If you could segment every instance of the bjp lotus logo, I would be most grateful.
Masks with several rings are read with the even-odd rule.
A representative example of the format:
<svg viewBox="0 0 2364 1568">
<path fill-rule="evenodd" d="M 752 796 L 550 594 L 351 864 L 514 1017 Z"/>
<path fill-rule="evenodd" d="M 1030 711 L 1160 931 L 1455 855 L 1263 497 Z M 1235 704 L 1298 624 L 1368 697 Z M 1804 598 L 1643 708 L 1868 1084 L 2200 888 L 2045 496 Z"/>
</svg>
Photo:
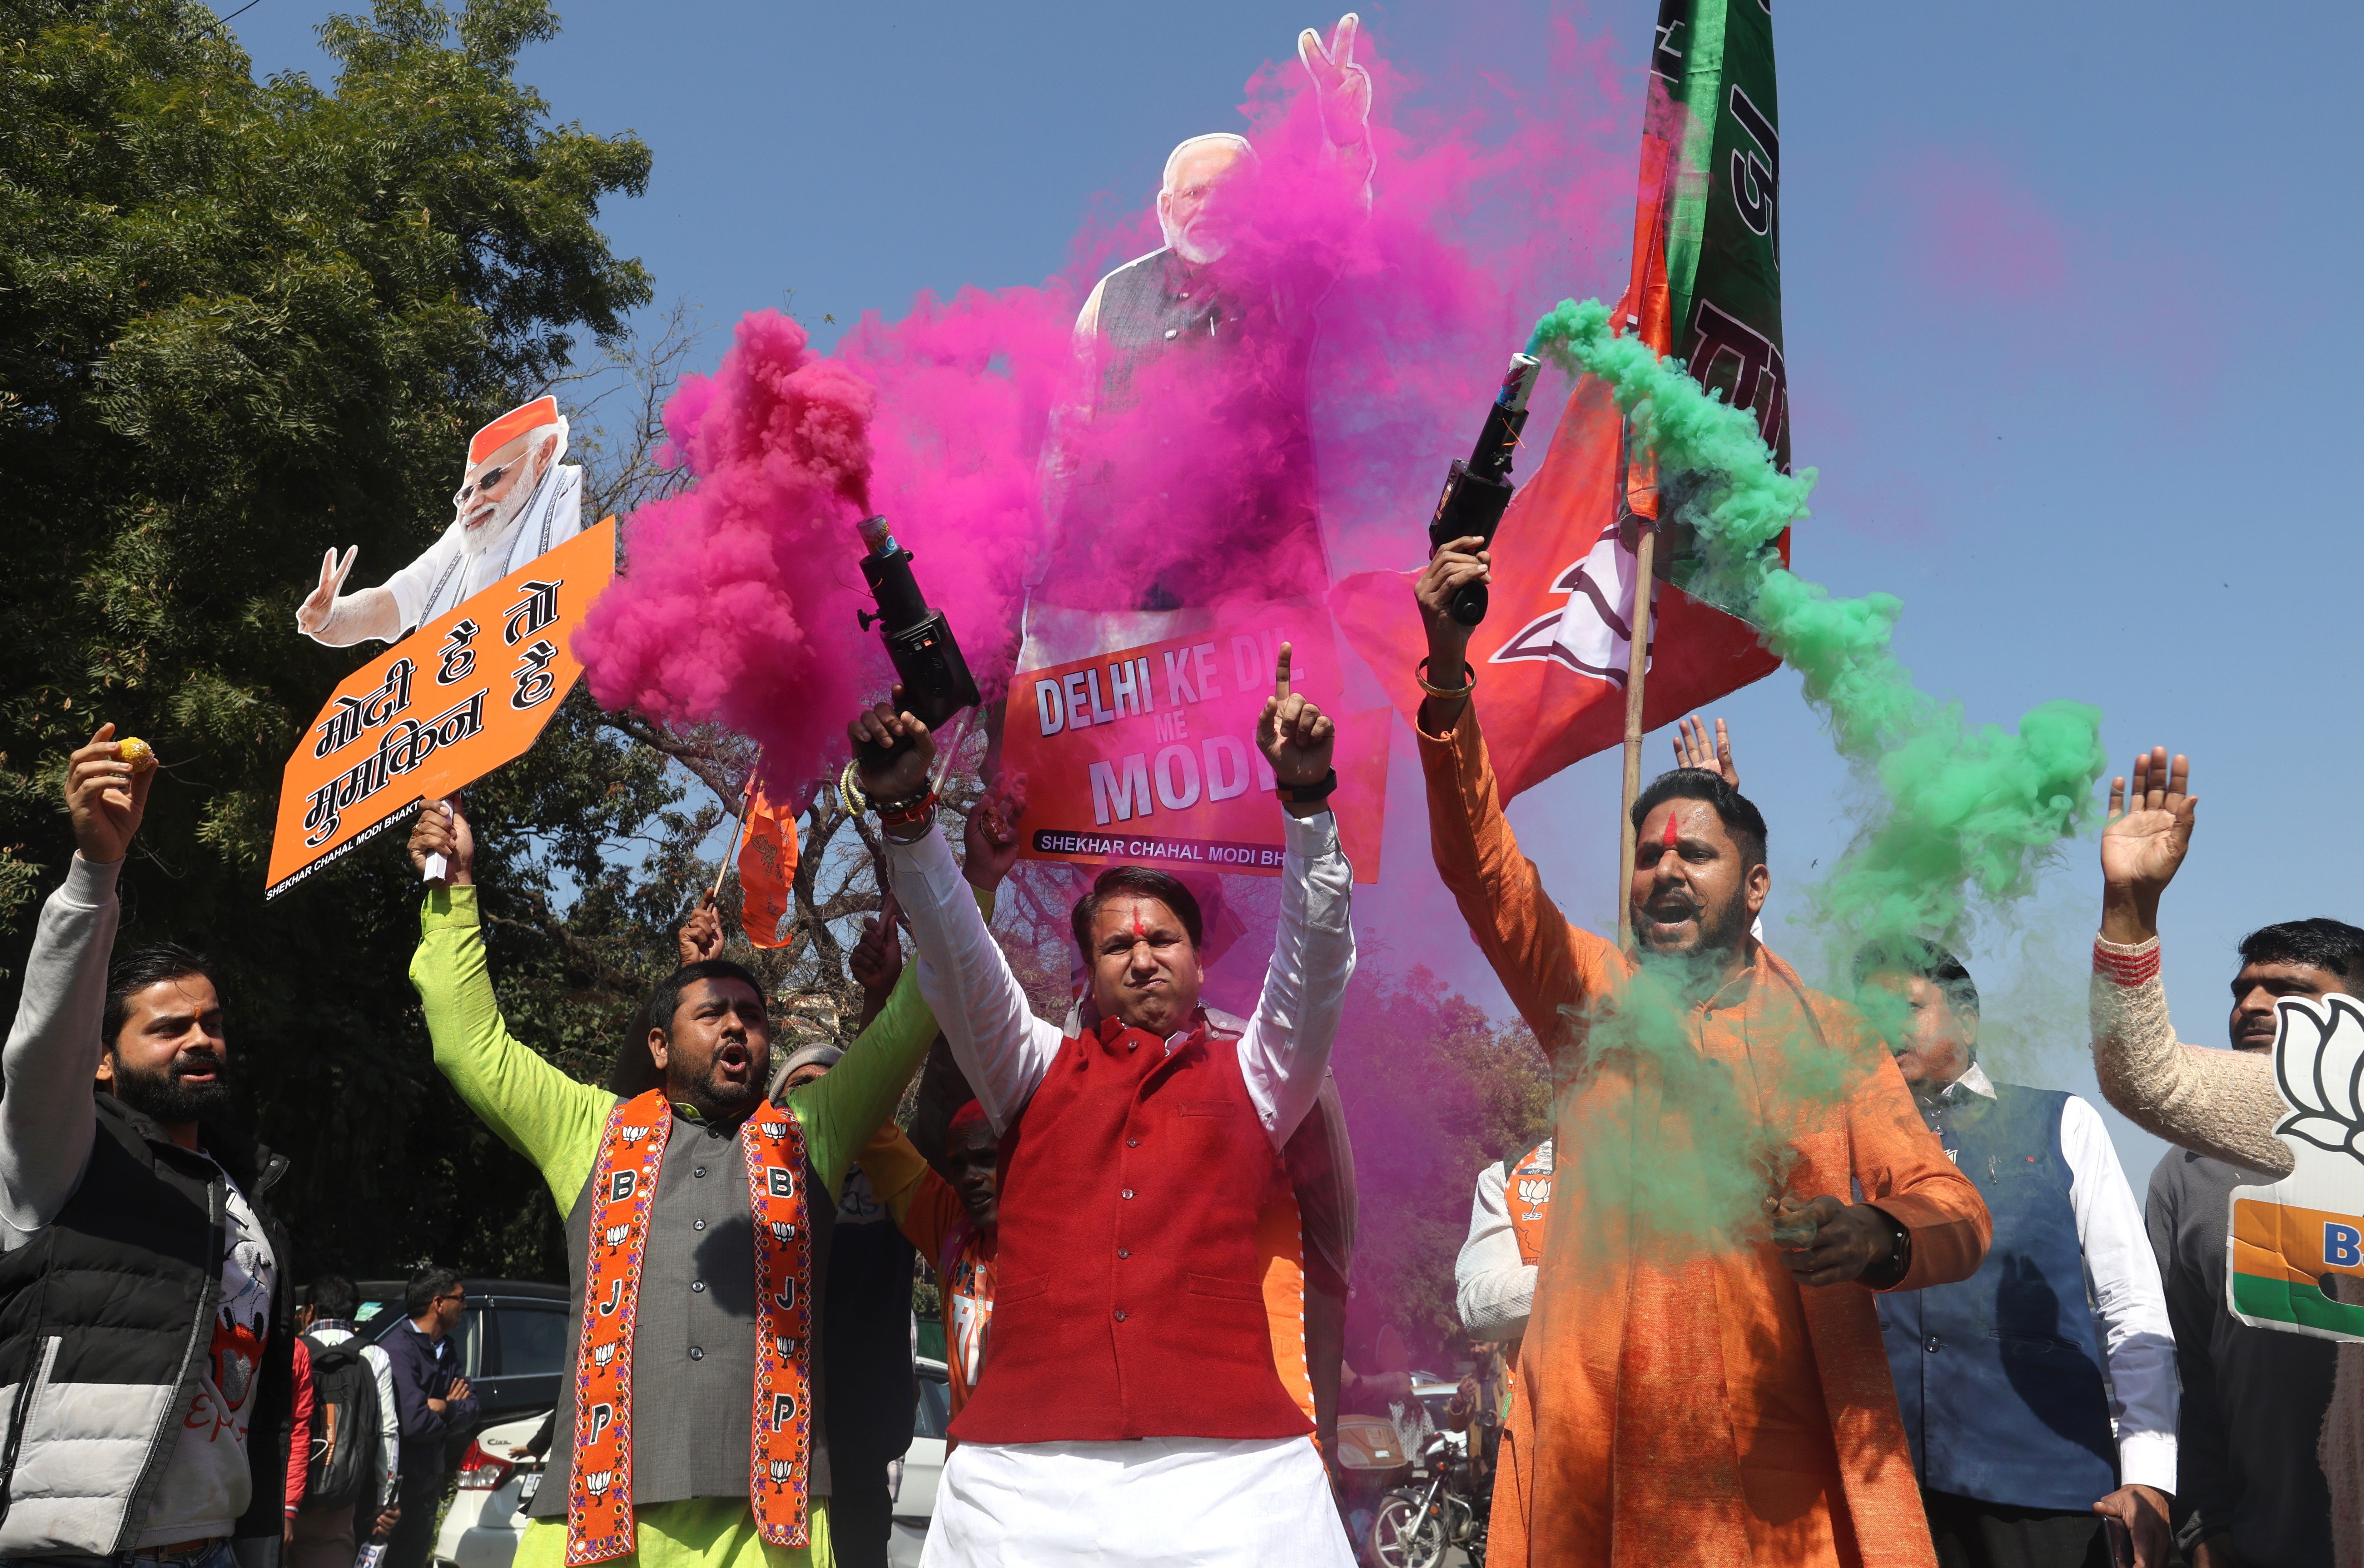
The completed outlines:
<svg viewBox="0 0 2364 1568">
<path fill-rule="evenodd" d="M 1522 1178 L 1518 1182 L 1518 1190 L 1521 1199 L 1530 1207 L 1542 1205 L 1549 1201 L 1552 1189 L 1552 1179 L 1548 1177 L 1541 1178 Z"/>
<path fill-rule="evenodd" d="M 596 1366 L 603 1369 L 611 1364 L 616 1356 L 619 1340 L 595 1344 L 592 1350 L 592 1358 Z"/>
<path fill-rule="evenodd" d="M 2285 997 L 2277 1004 L 2280 1030 L 2274 1056 L 2278 1083 L 2285 1099 L 2296 1109 L 2275 1130 L 2324 1150 L 2364 1161 L 2358 1141 L 2364 1131 L 2364 1010 L 2347 995 L 2334 995 L 2318 999 Z"/>
<path fill-rule="evenodd" d="M 617 1473 L 612 1470 L 585 1473 L 583 1478 L 585 1488 L 595 1499 L 601 1498 L 612 1486 Z"/>
<path fill-rule="evenodd" d="M 620 1137 L 628 1146 L 635 1144 L 647 1137 L 653 1129 L 652 1126 L 625 1126 L 619 1129 Z"/>
<path fill-rule="evenodd" d="M 792 1222 L 775 1221 L 767 1222 L 772 1232 L 776 1239 L 784 1242 L 793 1240 L 797 1232 L 797 1228 Z"/>
<path fill-rule="evenodd" d="M 793 1477 L 795 1468 L 793 1461 L 771 1460 L 768 1466 L 771 1478 L 775 1484 L 785 1487 Z"/>
<path fill-rule="evenodd" d="M 602 1234 L 606 1244 L 611 1248 L 620 1246 L 630 1233 L 630 1225 L 618 1225 L 604 1229 Z"/>
<path fill-rule="evenodd" d="M 765 1137 L 775 1140 L 785 1139 L 788 1130 L 788 1124 L 784 1121 L 768 1121 L 762 1124 L 762 1130 Z"/>
<path fill-rule="evenodd" d="M 2364 1005 L 2344 995 L 2280 999 L 2273 1067 L 2278 1089 L 2291 1109 L 2275 1128 L 2292 1158 L 2291 1173 L 2269 1184 L 2232 1189 L 2229 1299 L 2235 1316 L 2243 1323 L 2338 1340 L 2364 1341 Z"/>
</svg>

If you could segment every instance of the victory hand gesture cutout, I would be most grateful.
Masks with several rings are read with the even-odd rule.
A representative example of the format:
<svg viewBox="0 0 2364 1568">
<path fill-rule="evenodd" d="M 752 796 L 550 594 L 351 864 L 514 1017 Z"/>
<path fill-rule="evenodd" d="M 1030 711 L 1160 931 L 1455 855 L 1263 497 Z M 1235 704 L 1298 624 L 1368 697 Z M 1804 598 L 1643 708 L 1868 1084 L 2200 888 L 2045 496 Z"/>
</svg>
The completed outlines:
<svg viewBox="0 0 2364 1568">
<path fill-rule="evenodd" d="M 1291 645 L 1285 642 L 1280 646 L 1274 696 L 1267 700 L 1257 726 L 1257 743 L 1281 785 L 1319 784 L 1331 772 L 1335 736 L 1335 723 L 1300 695 L 1290 693 Z M 1312 815 L 1328 807 L 1321 803 L 1291 804 L 1288 808 L 1295 815 Z"/>
<path fill-rule="evenodd" d="M 2170 759 L 2160 746 L 2135 760 L 2131 793 L 2124 777 L 2113 779 L 2107 821 L 2100 844 L 2105 888 L 2102 935 L 2113 942 L 2135 946 L 2156 936 L 2158 900 L 2187 854 L 2195 821 L 2197 799 L 2188 792 L 2188 759 L 2180 753 Z"/>
<path fill-rule="evenodd" d="M 348 549 L 340 562 L 334 549 L 325 550 L 318 586 L 300 605 L 296 614 L 299 632 L 316 637 L 326 628 L 332 617 L 340 592 L 357 558 L 358 550 L 356 546 Z"/>
<path fill-rule="evenodd" d="M 1315 28 L 1303 29 L 1299 39 L 1299 54 L 1313 83 L 1327 139 L 1334 147 L 1351 147 L 1365 140 L 1372 98 L 1371 80 L 1366 70 L 1354 63 L 1353 56 L 1359 29 L 1359 17 L 1347 12 L 1337 24 L 1326 46 Z"/>
<path fill-rule="evenodd" d="M 65 793 L 77 849 L 84 860 L 96 864 L 122 861 L 142 820 L 145 804 L 155 775 L 152 768 L 136 771 L 122 757 L 112 722 L 100 726 L 89 742 L 71 754 Z"/>
</svg>

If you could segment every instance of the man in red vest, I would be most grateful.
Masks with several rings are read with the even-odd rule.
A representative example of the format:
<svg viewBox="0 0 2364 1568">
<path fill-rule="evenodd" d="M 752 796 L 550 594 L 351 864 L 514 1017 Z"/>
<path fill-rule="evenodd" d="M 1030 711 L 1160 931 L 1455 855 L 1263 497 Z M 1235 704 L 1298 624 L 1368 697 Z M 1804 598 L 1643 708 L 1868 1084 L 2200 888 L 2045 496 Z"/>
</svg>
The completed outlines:
<svg viewBox="0 0 2364 1568">
<path fill-rule="evenodd" d="M 1076 1037 L 1039 1018 L 965 890 L 928 803 L 932 745 L 922 724 L 881 706 L 850 727 L 856 742 L 916 742 L 884 768 L 865 762 L 863 780 L 887 830 L 890 873 L 915 935 L 920 984 L 1001 1143 L 993 1353 L 952 1431 L 960 1441 L 941 1479 L 924 1562 L 931 1568 L 992 1564 L 1310 1564 L 1345 1568 L 1352 1562 L 1309 1419 L 1276 1371 L 1265 1305 L 1257 1218 L 1289 1184 L 1281 1151 L 1318 1097 L 1354 958 L 1349 867 L 1325 800 L 1334 786 L 1333 722 L 1288 689 L 1287 645 L 1257 737 L 1288 814 L 1277 947 L 1254 1015 L 1237 1034 L 1214 1027 L 1199 1005 L 1201 919 L 1197 901 L 1176 877 L 1141 866 L 1110 867 L 1073 911 L 1072 927 L 1090 970 L 1092 1013 Z"/>
</svg>

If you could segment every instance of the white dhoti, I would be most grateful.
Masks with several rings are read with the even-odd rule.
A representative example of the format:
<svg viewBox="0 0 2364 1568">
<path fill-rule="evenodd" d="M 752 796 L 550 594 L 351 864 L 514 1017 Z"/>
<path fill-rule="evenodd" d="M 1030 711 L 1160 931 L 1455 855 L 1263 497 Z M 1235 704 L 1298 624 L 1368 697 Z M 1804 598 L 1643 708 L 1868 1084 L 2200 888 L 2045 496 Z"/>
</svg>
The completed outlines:
<svg viewBox="0 0 2364 1568">
<path fill-rule="evenodd" d="M 1353 1568 L 1354 1561 L 1320 1455 L 1310 1437 L 1274 1440 L 1154 1439 L 1005 1445 L 963 1444 L 950 1455 L 940 1480 L 921 1568 Z"/>
</svg>

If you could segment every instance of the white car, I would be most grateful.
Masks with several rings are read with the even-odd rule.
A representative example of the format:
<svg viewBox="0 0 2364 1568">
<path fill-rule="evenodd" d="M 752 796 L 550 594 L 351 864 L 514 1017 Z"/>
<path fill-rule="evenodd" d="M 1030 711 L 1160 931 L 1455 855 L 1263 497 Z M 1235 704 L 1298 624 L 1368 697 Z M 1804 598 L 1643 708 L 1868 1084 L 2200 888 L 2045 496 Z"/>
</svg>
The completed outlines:
<svg viewBox="0 0 2364 1568">
<path fill-rule="evenodd" d="M 457 1568 L 509 1568 L 525 1519 L 519 1509 L 542 1474 L 542 1459 L 525 1449 L 551 1418 L 546 1412 L 485 1429 L 478 1434 L 462 1460 L 456 1494 L 440 1524 L 434 1547 L 435 1562 Z"/>
<path fill-rule="evenodd" d="M 434 1551 L 435 1562 L 454 1568 L 509 1568 L 525 1519 L 520 1511 L 542 1476 L 543 1460 L 525 1450 L 550 1418 L 546 1413 L 490 1428 L 479 1434 L 463 1457 L 456 1495 L 440 1527 Z M 898 1474 L 889 1559 L 895 1568 L 917 1568 L 933 1510 L 937 1484 L 945 1457 L 944 1433 L 949 1418 L 948 1373 L 942 1362 L 920 1357 L 915 1360 L 919 1396 L 913 1440 Z"/>
</svg>

